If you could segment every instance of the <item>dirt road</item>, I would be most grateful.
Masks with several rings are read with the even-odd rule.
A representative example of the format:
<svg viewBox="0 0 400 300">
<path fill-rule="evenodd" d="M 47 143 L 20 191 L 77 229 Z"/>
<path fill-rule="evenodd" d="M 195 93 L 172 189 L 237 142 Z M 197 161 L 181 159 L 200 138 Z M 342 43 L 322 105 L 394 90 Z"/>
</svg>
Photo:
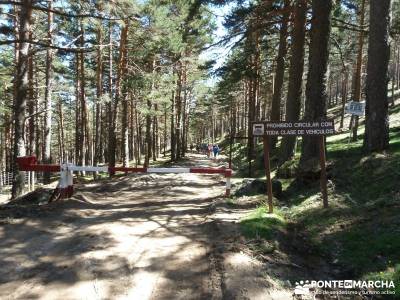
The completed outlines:
<svg viewBox="0 0 400 300">
<path fill-rule="evenodd" d="M 290 299 L 289 292 L 276 290 L 263 272 L 260 263 L 234 247 L 239 238 L 235 216 L 219 209 L 217 204 L 224 192 L 224 178 L 212 175 L 180 174 L 150 175 L 131 175 L 79 186 L 73 199 L 20 212 L 1 210 L 0 228 L 0 299 Z M 192 155 L 191 160 L 185 165 L 218 165 L 201 157 Z"/>
</svg>

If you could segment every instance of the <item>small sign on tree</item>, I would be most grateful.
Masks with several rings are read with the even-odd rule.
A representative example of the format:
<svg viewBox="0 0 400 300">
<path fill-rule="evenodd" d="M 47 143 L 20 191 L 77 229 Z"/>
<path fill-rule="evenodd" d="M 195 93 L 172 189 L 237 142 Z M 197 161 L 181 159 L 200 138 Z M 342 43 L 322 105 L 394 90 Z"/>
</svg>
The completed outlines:
<svg viewBox="0 0 400 300">
<path fill-rule="evenodd" d="M 365 112 L 365 102 L 361 102 L 351 101 L 345 107 L 345 113 L 358 116 L 364 116 Z"/>
<path fill-rule="evenodd" d="M 257 124 L 253 124 L 253 135 L 256 136 L 263 136 L 265 133 L 264 124 L 258 123 Z"/>
</svg>

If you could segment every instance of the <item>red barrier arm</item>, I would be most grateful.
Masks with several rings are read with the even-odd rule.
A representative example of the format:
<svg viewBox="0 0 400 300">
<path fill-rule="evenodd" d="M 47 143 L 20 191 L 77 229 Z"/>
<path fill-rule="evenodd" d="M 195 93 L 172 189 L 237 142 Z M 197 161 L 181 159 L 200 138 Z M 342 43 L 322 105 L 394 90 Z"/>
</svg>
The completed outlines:
<svg viewBox="0 0 400 300">
<path fill-rule="evenodd" d="M 54 165 L 56 164 L 50 165 L 51 164 L 47 165 L 36 165 L 26 166 L 24 170 L 21 171 L 28 171 L 45 172 L 60 172 L 60 165 Z"/>
<path fill-rule="evenodd" d="M 45 165 L 39 165 L 37 164 L 37 160 L 35 156 L 26 156 L 22 157 L 18 157 L 17 160 L 18 166 L 20 171 L 27 171 L 48 172 L 59 172 L 60 170 L 60 165 L 51 164 Z"/>
<path fill-rule="evenodd" d="M 19 170 L 24 171 L 25 168 L 31 166 L 31 165 L 35 165 L 37 164 L 37 160 L 35 156 L 24 156 L 22 157 L 17 157 L 17 162 L 19 169 Z"/>
</svg>

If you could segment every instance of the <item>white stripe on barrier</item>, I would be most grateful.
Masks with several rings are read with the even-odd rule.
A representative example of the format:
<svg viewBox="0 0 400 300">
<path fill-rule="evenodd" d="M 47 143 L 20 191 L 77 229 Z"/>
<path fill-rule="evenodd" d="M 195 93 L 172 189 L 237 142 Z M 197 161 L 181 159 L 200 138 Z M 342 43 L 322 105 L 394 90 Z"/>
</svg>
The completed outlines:
<svg viewBox="0 0 400 300">
<path fill-rule="evenodd" d="M 59 185 L 60 189 L 64 189 L 67 188 L 68 184 L 67 171 L 66 172 L 67 165 L 61 165 L 60 178 Z"/>
<path fill-rule="evenodd" d="M 73 184 L 73 174 L 71 170 L 70 169 L 67 173 L 67 186 L 72 186 Z"/>
<path fill-rule="evenodd" d="M 147 168 L 147 173 L 190 173 L 190 168 Z"/>
<path fill-rule="evenodd" d="M 230 177 L 227 177 L 226 180 L 226 189 L 231 189 L 231 182 Z"/>
<path fill-rule="evenodd" d="M 82 171 L 91 172 L 107 172 L 109 171 L 108 167 L 104 167 L 86 166 L 68 166 L 68 170 L 73 171 L 79 171 L 84 172 Z"/>
</svg>

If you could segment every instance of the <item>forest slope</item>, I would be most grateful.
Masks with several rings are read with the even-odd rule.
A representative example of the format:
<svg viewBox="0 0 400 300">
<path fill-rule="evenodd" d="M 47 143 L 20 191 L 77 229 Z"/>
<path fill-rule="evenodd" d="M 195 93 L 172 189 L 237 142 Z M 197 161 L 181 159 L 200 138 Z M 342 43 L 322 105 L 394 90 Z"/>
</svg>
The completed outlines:
<svg viewBox="0 0 400 300">
<path fill-rule="evenodd" d="M 275 199 L 275 214 L 268 215 L 263 204 L 242 220 L 242 232 L 250 239 L 256 239 L 252 247 L 257 255 L 273 255 L 274 251 L 286 251 L 290 253 L 301 253 L 325 262 L 329 269 L 328 275 L 323 273 L 318 275 L 338 279 L 363 279 L 380 278 L 386 280 L 394 280 L 396 284 L 396 294 L 400 296 L 400 236 L 399 232 L 400 196 L 400 102 L 398 100 L 395 106 L 390 109 L 390 149 L 384 153 L 367 155 L 362 150 L 362 139 L 356 142 L 350 142 L 347 131 L 328 138 L 327 145 L 329 184 L 329 209 L 323 209 L 318 181 L 306 185 L 295 178 L 275 178 L 282 182 L 283 190 L 282 197 Z M 293 244 L 289 247 L 260 247 L 265 241 L 273 245 L 279 240 L 281 245 Z M 298 156 L 296 160 L 284 167 L 295 173 Z M 261 195 L 248 198 L 252 201 L 265 201 L 265 196 Z M 232 198 L 229 203 L 243 202 L 244 198 Z M 262 167 L 257 158 L 258 174 L 262 177 Z M 303 265 L 302 268 L 309 269 L 315 267 L 315 261 L 309 265 Z M 328 278 L 293 278 L 296 280 L 305 279 L 316 280 Z M 362 134 L 364 129 L 363 124 L 358 133 Z M 258 156 L 262 157 L 262 151 L 260 147 Z M 289 173 L 280 171 L 278 175 Z M 298 241 L 303 242 L 300 247 Z M 241 161 L 237 156 L 236 161 Z"/>
</svg>

